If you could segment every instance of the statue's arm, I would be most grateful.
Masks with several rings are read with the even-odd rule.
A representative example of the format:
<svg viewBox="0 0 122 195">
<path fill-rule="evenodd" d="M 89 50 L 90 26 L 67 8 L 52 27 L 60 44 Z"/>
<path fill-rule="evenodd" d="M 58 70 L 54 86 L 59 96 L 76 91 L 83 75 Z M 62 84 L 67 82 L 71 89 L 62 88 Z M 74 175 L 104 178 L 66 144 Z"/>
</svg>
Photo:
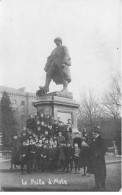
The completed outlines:
<svg viewBox="0 0 122 195">
<path fill-rule="evenodd" d="M 71 60 L 68 49 L 66 46 L 63 46 L 63 55 L 62 64 L 67 64 L 65 65 L 71 66 Z"/>
<path fill-rule="evenodd" d="M 47 61 L 45 65 L 44 70 L 47 72 L 50 65 L 52 61 L 51 54 L 48 58 L 47 56 Z"/>
</svg>

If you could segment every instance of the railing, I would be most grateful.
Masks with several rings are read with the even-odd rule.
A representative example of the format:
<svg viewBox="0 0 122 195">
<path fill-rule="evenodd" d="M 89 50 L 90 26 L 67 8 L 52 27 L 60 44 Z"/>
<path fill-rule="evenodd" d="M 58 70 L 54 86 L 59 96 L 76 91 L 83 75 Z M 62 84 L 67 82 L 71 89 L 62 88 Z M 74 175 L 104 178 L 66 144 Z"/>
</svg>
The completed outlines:
<svg viewBox="0 0 122 195">
<path fill-rule="evenodd" d="M 0 157 L 10 157 L 11 155 L 11 150 L 7 150 L 3 151 L 0 151 Z"/>
</svg>

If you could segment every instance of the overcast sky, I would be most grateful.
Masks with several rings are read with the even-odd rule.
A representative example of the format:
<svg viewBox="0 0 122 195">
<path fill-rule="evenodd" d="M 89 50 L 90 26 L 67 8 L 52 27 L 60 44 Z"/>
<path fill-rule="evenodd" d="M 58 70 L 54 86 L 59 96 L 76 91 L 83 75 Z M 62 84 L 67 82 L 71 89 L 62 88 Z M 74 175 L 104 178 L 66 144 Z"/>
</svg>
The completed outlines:
<svg viewBox="0 0 122 195">
<path fill-rule="evenodd" d="M 110 81 L 110 77 L 120 70 L 120 0 L 0 0 L 0 85 L 16 88 L 25 87 L 27 91 L 36 92 L 39 86 L 43 86 L 45 81 L 45 73 L 44 68 L 46 61 L 52 50 L 56 47 L 53 40 L 57 36 L 62 38 L 63 44 L 68 47 L 72 62 L 71 72 L 72 80 L 71 84 L 69 86 L 69 91 L 72 91 L 75 99 L 78 99 L 81 92 L 90 88 L 100 95 L 108 88 Z M 62 86 L 57 86 L 52 81 L 50 89 L 52 91 L 62 89 Z"/>
</svg>

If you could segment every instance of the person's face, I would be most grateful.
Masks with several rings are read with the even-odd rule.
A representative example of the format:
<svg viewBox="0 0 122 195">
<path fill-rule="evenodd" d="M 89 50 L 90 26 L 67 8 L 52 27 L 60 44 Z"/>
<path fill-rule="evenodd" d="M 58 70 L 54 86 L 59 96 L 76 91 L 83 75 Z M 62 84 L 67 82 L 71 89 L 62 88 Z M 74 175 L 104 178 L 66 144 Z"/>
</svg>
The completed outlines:
<svg viewBox="0 0 122 195">
<path fill-rule="evenodd" d="M 27 145 L 26 144 L 26 142 L 23 142 L 23 146 Z"/>
<path fill-rule="evenodd" d="M 37 121 L 37 124 L 40 124 L 39 118 Z"/>
<path fill-rule="evenodd" d="M 52 126 L 51 125 L 47 128 L 52 129 Z"/>
<path fill-rule="evenodd" d="M 86 133 L 86 129 L 84 129 L 83 132 Z"/>
<path fill-rule="evenodd" d="M 40 129 L 42 128 L 38 127 L 38 131 L 42 130 Z"/>
<path fill-rule="evenodd" d="M 76 134 L 76 138 L 77 137 L 80 135 Z"/>
<path fill-rule="evenodd" d="M 68 120 L 68 123 L 71 123 L 71 120 Z"/>
<path fill-rule="evenodd" d="M 17 136 L 12 137 L 15 139 L 17 139 Z"/>
<path fill-rule="evenodd" d="M 27 144 L 29 144 L 29 140 L 27 140 Z"/>
<path fill-rule="evenodd" d="M 95 140 L 99 135 L 99 133 L 93 132 L 92 131 L 92 135 Z"/>
<path fill-rule="evenodd" d="M 47 145 L 44 145 L 44 149 L 48 148 L 47 147 Z"/>
<path fill-rule="evenodd" d="M 44 124 L 43 120 L 41 123 L 42 127 Z"/>
<path fill-rule="evenodd" d="M 39 140 L 39 143 L 42 144 L 42 140 Z"/>
<path fill-rule="evenodd" d="M 84 146 L 82 147 L 86 146 L 86 142 L 84 141 L 82 141 L 81 146 Z"/>
<path fill-rule="evenodd" d="M 62 136 L 62 134 L 63 133 L 59 132 L 59 136 Z"/>
<path fill-rule="evenodd" d="M 61 122 L 60 121 L 59 126 L 63 126 L 63 123 Z"/>
<path fill-rule="evenodd" d="M 58 40 L 55 40 L 55 42 L 56 46 L 60 46 L 61 44 L 62 43 Z"/>
<path fill-rule="evenodd" d="M 75 144 L 74 147 L 77 148 L 78 148 L 78 144 Z"/>
<path fill-rule="evenodd" d="M 33 143 L 33 139 L 31 139 L 30 141 L 31 145 Z"/>
<path fill-rule="evenodd" d="M 37 143 L 37 147 L 39 147 L 39 143 Z"/>
<path fill-rule="evenodd" d="M 67 146 L 70 147 L 72 145 L 68 143 Z"/>
<path fill-rule="evenodd" d="M 44 117 L 44 114 L 42 113 L 39 115 L 42 117 Z"/>
<path fill-rule="evenodd" d="M 69 124 L 67 127 L 68 131 L 70 127 L 69 128 Z"/>
<path fill-rule="evenodd" d="M 23 127 L 23 131 L 26 131 L 26 127 Z"/>
</svg>

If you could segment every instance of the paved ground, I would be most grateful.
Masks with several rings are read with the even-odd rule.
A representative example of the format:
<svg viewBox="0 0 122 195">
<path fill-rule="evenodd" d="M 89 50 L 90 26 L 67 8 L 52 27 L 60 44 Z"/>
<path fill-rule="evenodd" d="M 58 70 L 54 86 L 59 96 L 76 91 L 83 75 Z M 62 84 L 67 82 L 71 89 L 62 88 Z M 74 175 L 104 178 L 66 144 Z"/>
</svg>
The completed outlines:
<svg viewBox="0 0 122 195">
<path fill-rule="evenodd" d="M 1 190 L 6 191 L 16 191 L 14 190 L 21 191 L 70 191 L 91 191 L 91 188 L 95 187 L 94 186 L 94 179 L 93 175 L 90 177 L 83 177 L 82 175 L 83 173 L 81 169 L 81 174 L 63 174 L 43 173 L 35 173 L 23 175 L 21 175 L 20 171 L 9 172 L 4 170 L 4 171 L 0 173 L 1 182 L 0 180 L 0 182 Z M 106 187 L 106 191 L 119 191 L 121 187 L 121 165 L 122 164 L 119 163 L 115 164 L 107 164 L 107 172 Z M 51 182 L 53 184 L 48 184 Z M 40 178 L 40 182 L 39 184 L 39 180 Z"/>
</svg>

